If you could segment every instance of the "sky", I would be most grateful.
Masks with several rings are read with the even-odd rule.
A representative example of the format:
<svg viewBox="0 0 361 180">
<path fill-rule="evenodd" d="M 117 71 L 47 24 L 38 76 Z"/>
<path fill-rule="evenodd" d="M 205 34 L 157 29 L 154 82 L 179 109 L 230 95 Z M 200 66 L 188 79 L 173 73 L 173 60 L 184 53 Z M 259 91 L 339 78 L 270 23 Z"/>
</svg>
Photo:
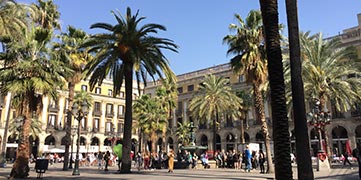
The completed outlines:
<svg viewBox="0 0 361 180">
<path fill-rule="evenodd" d="M 174 72 L 178 75 L 230 62 L 231 56 L 227 56 L 227 45 L 222 42 L 223 37 L 231 33 L 227 27 L 232 23 L 237 23 L 234 17 L 236 13 L 245 18 L 251 9 L 259 9 L 259 0 L 53 0 L 58 5 L 61 15 L 60 19 L 63 31 L 69 25 L 82 29 L 90 34 L 99 33 L 105 31 L 91 29 L 89 28 L 93 23 L 104 22 L 112 24 L 116 23 L 115 19 L 111 11 L 118 11 L 124 15 L 127 7 L 130 7 L 134 13 L 139 9 L 139 16 L 147 17 L 142 23 L 155 23 L 163 25 L 167 28 L 167 31 L 158 33 L 156 36 L 173 40 L 179 46 L 178 53 L 166 51 L 164 52 Z M 325 38 L 336 35 L 344 29 L 350 28 L 358 25 L 357 14 L 361 13 L 361 0 L 298 0 L 298 10 L 300 31 L 311 31 L 312 34 L 322 32 Z M 287 27 L 285 0 L 279 2 L 279 21 Z M 35 0 L 18 0 L 18 2 L 29 3 L 35 2 Z M 287 37 L 287 29 L 282 33 Z"/>
</svg>

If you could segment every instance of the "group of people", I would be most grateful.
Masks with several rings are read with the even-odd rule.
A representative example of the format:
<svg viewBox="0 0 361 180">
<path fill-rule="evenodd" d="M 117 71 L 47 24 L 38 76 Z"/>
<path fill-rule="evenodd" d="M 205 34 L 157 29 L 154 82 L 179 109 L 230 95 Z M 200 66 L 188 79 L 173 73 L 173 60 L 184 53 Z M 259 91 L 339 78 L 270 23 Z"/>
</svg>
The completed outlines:
<svg viewBox="0 0 361 180">
<path fill-rule="evenodd" d="M 245 169 L 246 172 L 250 172 L 253 169 L 257 169 L 259 166 L 260 170 L 260 173 L 266 173 L 264 165 L 266 159 L 265 155 L 262 150 L 256 151 L 252 151 L 250 150 L 248 144 L 243 152 L 242 152 L 234 150 L 231 150 L 227 152 L 226 153 L 223 149 L 221 152 L 216 152 L 215 154 L 215 158 L 217 166 L 217 167 L 222 168 L 224 168 Z"/>
<path fill-rule="evenodd" d="M 168 172 L 173 172 L 174 166 L 174 156 L 173 150 L 170 150 L 169 153 L 163 152 L 162 151 L 150 153 L 148 152 L 138 152 L 132 159 L 135 161 L 134 166 L 139 170 L 143 168 L 147 170 L 156 169 L 168 169 Z"/>
</svg>

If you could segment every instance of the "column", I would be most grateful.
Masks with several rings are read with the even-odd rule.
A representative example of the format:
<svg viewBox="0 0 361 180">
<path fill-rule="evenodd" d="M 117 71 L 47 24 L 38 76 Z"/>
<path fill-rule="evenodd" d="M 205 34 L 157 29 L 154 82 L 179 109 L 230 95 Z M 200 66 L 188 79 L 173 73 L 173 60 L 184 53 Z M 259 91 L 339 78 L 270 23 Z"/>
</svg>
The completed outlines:
<svg viewBox="0 0 361 180">
<path fill-rule="evenodd" d="M 102 113 L 100 118 L 100 122 L 99 129 L 100 133 L 104 133 L 105 131 L 105 123 L 106 117 L 105 119 L 106 109 L 106 103 L 103 102 L 105 101 L 101 101 L 101 111 Z"/>
</svg>

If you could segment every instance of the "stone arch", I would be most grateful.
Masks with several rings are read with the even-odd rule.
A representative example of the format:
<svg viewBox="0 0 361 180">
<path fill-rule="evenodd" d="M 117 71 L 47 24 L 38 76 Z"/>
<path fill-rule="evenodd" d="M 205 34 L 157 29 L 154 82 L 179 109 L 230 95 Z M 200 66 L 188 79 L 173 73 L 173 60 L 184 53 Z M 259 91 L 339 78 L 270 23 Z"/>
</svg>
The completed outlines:
<svg viewBox="0 0 361 180">
<path fill-rule="evenodd" d="M 66 136 L 63 136 L 61 139 L 61 145 L 66 145 L 67 144 L 67 140 Z"/>
<path fill-rule="evenodd" d="M 45 140 L 44 144 L 47 145 L 55 145 L 56 141 L 54 136 L 50 135 L 46 137 Z"/>
<path fill-rule="evenodd" d="M 361 144 L 361 125 L 359 125 L 355 128 L 355 132 L 356 142 L 357 144 Z"/>
<path fill-rule="evenodd" d="M 229 133 L 226 137 L 226 151 L 234 150 L 235 148 L 235 136 L 231 133 Z"/>
<path fill-rule="evenodd" d="M 172 137 L 168 137 L 167 143 L 168 145 L 169 150 L 170 149 L 174 149 L 174 141 Z"/>
<path fill-rule="evenodd" d="M 339 125 L 334 127 L 333 126 L 332 133 L 332 147 L 331 145 L 334 154 L 338 154 L 338 155 L 342 154 L 347 150 L 346 147 L 349 142 L 348 139 L 348 133 L 345 127 Z"/>
<path fill-rule="evenodd" d="M 85 146 L 87 142 L 86 138 L 84 136 L 80 136 L 80 144 L 81 146 Z"/>
<path fill-rule="evenodd" d="M 99 138 L 95 137 L 94 137 L 91 139 L 91 145 L 94 146 L 98 146 L 100 144 L 99 141 L 100 143 Z"/>
<path fill-rule="evenodd" d="M 255 136 L 255 138 L 257 142 L 264 142 L 264 135 L 262 131 L 258 131 Z"/>
<path fill-rule="evenodd" d="M 244 137 L 245 143 L 250 143 L 250 135 L 246 132 L 244 132 Z"/>
<path fill-rule="evenodd" d="M 104 146 L 111 146 L 111 140 L 109 138 L 105 138 L 104 141 Z"/>
<path fill-rule="evenodd" d="M 208 146 L 208 138 L 204 133 L 201 137 L 200 141 L 200 145 L 203 146 Z"/>
<path fill-rule="evenodd" d="M 157 143 L 157 150 L 156 148 L 157 151 L 155 152 L 158 152 L 162 150 L 163 141 L 162 138 L 158 138 Z"/>
<path fill-rule="evenodd" d="M 131 140 L 131 149 L 134 153 L 136 150 L 136 148 L 138 144 L 139 144 L 137 139 L 133 138 Z M 122 140 L 120 139 L 115 142 L 118 144 L 123 144 Z"/>
</svg>

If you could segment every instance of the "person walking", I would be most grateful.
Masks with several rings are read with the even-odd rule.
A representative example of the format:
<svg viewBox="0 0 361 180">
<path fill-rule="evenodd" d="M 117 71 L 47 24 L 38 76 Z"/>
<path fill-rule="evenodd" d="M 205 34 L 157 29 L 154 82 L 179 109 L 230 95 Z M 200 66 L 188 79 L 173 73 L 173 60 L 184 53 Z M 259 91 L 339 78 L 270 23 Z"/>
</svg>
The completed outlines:
<svg viewBox="0 0 361 180">
<path fill-rule="evenodd" d="M 103 170 L 108 171 L 108 167 L 110 158 L 110 153 L 108 150 L 104 156 L 105 165 L 105 169 Z"/>
<path fill-rule="evenodd" d="M 344 155 L 344 159 L 343 164 L 345 166 L 347 162 L 351 167 L 352 165 L 348 158 L 349 156 L 349 154 L 346 150 L 343 155 Z"/>
<path fill-rule="evenodd" d="M 252 160 L 252 155 L 249 149 L 249 145 L 246 145 L 245 154 L 245 156 L 246 160 L 245 158 L 246 166 L 246 172 L 250 172 L 252 165 L 251 158 Z"/>
<path fill-rule="evenodd" d="M 170 150 L 168 157 L 168 171 L 169 173 L 173 173 L 174 165 L 174 155 L 173 150 Z"/>
<path fill-rule="evenodd" d="M 259 163 L 261 172 L 259 173 L 266 173 L 265 170 L 264 164 L 266 159 L 265 156 L 265 155 L 262 150 L 259 150 Z"/>
<path fill-rule="evenodd" d="M 103 169 L 103 154 L 100 150 L 97 156 L 98 165 L 98 169 Z"/>
</svg>

